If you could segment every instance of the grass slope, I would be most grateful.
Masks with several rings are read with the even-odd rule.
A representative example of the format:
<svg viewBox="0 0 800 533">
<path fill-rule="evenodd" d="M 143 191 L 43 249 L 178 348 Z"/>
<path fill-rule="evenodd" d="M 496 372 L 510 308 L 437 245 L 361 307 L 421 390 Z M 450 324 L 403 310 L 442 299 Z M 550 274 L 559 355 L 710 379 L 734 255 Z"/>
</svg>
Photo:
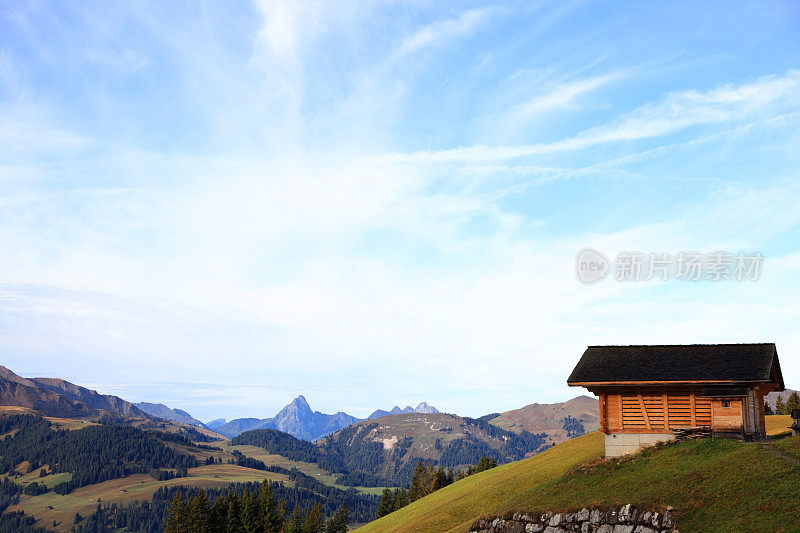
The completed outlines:
<svg viewBox="0 0 800 533">
<path fill-rule="evenodd" d="M 51 492 L 36 496 L 22 496 L 20 503 L 9 507 L 9 510 L 21 510 L 39 520 L 37 526 L 51 528 L 54 520 L 60 525 L 55 530 L 67 532 L 72 525 L 72 519 L 77 511 L 84 516 L 90 515 L 96 508 L 98 498 L 107 503 L 127 504 L 135 500 L 149 500 L 158 488 L 177 485 L 208 488 L 225 486 L 233 482 L 259 482 L 266 478 L 272 481 L 280 481 L 290 487 L 294 484 L 285 475 L 224 464 L 217 464 L 189 469 L 189 477 L 172 479 L 168 481 L 158 481 L 146 474 L 136 474 L 77 489 L 69 494 L 62 495 Z"/>
<path fill-rule="evenodd" d="M 788 428 L 793 423 L 790 415 L 765 415 L 765 425 L 767 433 L 770 437 L 784 436 L 789 435 L 792 431 Z"/>
<path fill-rule="evenodd" d="M 474 519 L 482 515 L 502 514 L 518 510 L 542 511 L 575 509 L 585 506 L 610 506 L 632 502 L 644 508 L 659 509 L 671 506 L 677 510 L 679 528 L 683 531 L 788 531 L 796 527 L 797 503 L 800 499 L 800 468 L 769 452 L 768 446 L 790 457 L 800 457 L 800 437 L 792 437 L 768 445 L 711 439 L 672 444 L 647 450 L 632 457 L 618 460 L 598 461 L 603 452 L 603 435 L 596 432 L 560 444 L 537 456 L 469 477 L 364 527 L 362 532 L 465 532 Z"/>
</svg>

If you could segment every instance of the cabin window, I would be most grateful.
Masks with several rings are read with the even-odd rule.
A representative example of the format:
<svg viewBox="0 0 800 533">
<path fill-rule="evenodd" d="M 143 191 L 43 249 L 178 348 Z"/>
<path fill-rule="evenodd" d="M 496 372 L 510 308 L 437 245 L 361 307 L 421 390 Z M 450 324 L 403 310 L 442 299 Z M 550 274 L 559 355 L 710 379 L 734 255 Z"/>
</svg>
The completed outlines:
<svg viewBox="0 0 800 533">
<path fill-rule="evenodd" d="M 729 408 L 730 406 L 730 401 L 728 400 L 722 400 L 722 407 L 725 408 Z"/>
</svg>

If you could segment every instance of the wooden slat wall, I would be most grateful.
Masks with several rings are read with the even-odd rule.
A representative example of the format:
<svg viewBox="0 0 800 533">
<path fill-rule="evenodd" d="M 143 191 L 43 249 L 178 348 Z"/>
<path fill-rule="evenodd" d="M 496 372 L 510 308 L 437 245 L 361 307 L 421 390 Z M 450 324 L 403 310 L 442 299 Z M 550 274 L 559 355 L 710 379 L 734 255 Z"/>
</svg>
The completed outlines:
<svg viewBox="0 0 800 533">
<path fill-rule="evenodd" d="M 680 388 L 639 387 L 639 388 L 606 389 L 604 405 L 607 431 L 612 432 L 622 431 L 629 432 L 655 433 L 668 432 L 677 427 L 711 426 L 711 400 L 707 398 L 699 398 L 695 396 L 700 389 Z"/>
<path fill-rule="evenodd" d="M 620 396 L 618 392 L 611 392 L 606 394 L 606 402 L 607 428 L 609 432 L 616 432 L 622 429 L 620 413 L 621 413 Z"/>
<path fill-rule="evenodd" d="M 732 399 L 728 401 L 730 407 L 722 407 L 722 400 L 714 400 L 713 406 L 714 431 L 741 431 L 743 427 L 743 413 L 742 400 L 734 400 Z"/>
</svg>

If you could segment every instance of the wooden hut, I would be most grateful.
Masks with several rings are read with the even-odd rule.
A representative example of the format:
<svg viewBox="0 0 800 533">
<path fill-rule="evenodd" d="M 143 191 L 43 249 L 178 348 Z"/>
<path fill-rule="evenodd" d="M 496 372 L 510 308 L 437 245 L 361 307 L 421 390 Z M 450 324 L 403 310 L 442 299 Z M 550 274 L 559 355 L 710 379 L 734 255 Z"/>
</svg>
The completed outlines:
<svg viewBox="0 0 800 533">
<path fill-rule="evenodd" d="M 759 344 L 600 346 L 588 347 L 568 379 L 568 385 L 585 387 L 599 398 L 600 430 L 604 432 L 606 456 L 613 457 L 633 452 L 644 446 L 667 440 L 696 431 L 746 440 L 759 440 L 765 437 L 763 398 L 768 392 L 785 390 L 775 345 L 771 343 Z"/>
<path fill-rule="evenodd" d="M 800 409 L 793 409 L 790 415 L 792 419 L 792 425 L 788 428 L 791 429 L 791 435 L 794 436 L 800 434 Z"/>
</svg>

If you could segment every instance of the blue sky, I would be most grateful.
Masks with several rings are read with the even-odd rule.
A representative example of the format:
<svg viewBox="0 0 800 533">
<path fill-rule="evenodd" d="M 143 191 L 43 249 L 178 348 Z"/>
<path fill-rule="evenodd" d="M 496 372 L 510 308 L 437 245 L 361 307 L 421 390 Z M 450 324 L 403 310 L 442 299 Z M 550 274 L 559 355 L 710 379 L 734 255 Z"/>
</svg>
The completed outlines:
<svg viewBox="0 0 800 533">
<path fill-rule="evenodd" d="M 161 401 L 205 419 L 271 415 L 299 393 L 316 409 L 366 415 L 374 409 L 427 401 L 446 411 L 472 415 L 567 399 L 582 392 L 566 388 L 565 379 L 587 344 L 777 342 L 787 385 L 799 388 L 800 238 L 800 6 L 794 2 L 731 3 L 549 2 L 293 2 L 4 2 L 0 7 L 0 347 L 3 364 L 26 376 L 61 377 L 136 401 Z M 761 278 L 751 282 L 577 282 L 573 265 L 577 252 L 588 245 L 613 258 L 618 252 L 757 251 L 765 255 Z"/>
</svg>

